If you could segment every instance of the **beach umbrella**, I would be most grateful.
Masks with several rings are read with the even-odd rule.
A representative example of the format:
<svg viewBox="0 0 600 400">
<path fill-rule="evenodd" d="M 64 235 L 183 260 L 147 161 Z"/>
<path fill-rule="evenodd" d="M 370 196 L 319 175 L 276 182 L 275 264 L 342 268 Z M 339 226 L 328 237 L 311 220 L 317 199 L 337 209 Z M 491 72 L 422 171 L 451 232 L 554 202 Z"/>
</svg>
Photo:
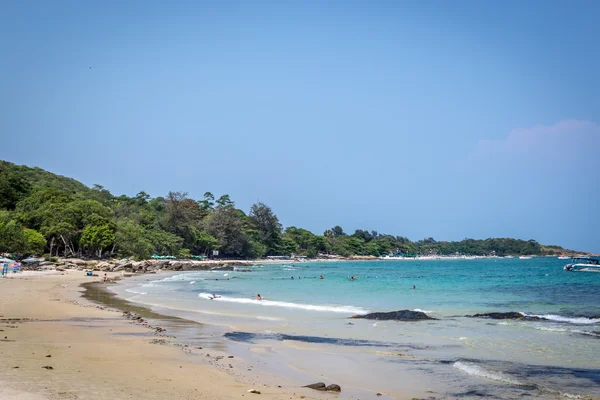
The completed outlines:
<svg viewBox="0 0 600 400">
<path fill-rule="evenodd" d="M 0 257 L 0 264 L 8 263 L 12 263 L 16 262 L 14 260 L 3 257 Z"/>
</svg>

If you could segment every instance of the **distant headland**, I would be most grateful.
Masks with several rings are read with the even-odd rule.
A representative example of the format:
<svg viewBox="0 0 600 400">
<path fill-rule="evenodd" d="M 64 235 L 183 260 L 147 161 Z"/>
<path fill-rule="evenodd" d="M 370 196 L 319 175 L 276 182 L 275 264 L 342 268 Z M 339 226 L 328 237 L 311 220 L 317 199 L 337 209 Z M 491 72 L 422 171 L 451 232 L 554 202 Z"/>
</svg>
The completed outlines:
<svg viewBox="0 0 600 400">
<path fill-rule="evenodd" d="M 0 253 L 20 258 L 32 255 L 49 257 L 120 258 L 143 260 L 168 256 L 181 259 L 212 257 L 242 260 L 272 258 L 374 259 L 380 257 L 412 258 L 418 257 L 544 256 L 566 256 L 582 253 L 556 246 L 543 245 L 534 240 L 524 240 L 509 238 L 466 239 L 459 241 L 437 241 L 432 238 L 412 241 L 405 237 L 358 229 L 352 234 L 345 233 L 340 226 L 336 226 L 319 235 L 295 226 L 283 227 L 277 216 L 268 205 L 258 202 L 252 205 L 248 213 L 237 208 L 228 194 L 217 197 L 207 191 L 201 199 L 194 199 L 182 192 L 170 192 L 164 197 L 152 197 L 143 191 L 132 197 L 124 195 L 116 196 L 98 184 L 89 187 L 78 181 L 40 169 L 0 161 Z"/>
</svg>

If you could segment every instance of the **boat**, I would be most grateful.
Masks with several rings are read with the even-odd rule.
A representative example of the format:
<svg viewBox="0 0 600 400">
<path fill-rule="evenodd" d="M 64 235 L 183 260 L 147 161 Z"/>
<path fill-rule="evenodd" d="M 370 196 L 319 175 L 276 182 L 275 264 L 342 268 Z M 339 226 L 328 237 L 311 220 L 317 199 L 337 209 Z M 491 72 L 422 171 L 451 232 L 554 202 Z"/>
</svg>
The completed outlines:
<svg viewBox="0 0 600 400">
<path fill-rule="evenodd" d="M 564 270 L 570 272 L 600 272 L 600 257 L 591 257 L 581 256 L 579 257 L 573 257 L 572 262 L 564 266 Z"/>
<path fill-rule="evenodd" d="M 530 256 L 520 256 L 519 259 L 524 259 L 522 260 L 528 259 L 532 259 L 532 257 Z"/>
<path fill-rule="evenodd" d="M 572 257 L 566 256 L 558 256 L 558 259 L 563 260 L 569 259 Z"/>
</svg>

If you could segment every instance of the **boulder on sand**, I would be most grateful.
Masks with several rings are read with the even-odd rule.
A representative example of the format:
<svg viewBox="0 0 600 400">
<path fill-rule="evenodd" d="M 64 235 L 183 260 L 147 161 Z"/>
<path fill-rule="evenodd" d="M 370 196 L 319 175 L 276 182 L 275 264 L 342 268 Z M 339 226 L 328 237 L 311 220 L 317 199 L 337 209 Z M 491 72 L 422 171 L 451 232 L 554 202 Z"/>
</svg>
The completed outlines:
<svg viewBox="0 0 600 400">
<path fill-rule="evenodd" d="M 378 312 L 352 316 L 351 318 L 358 319 L 383 320 L 406 321 L 431 320 L 435 320 L 435 318 L 430 317 L 424 313 L 419 311 L 403 310 L 387 312 Z"/>
<path fill-rule="evenodd" d="M 341 387 L 339 385 L 335 384 L 331 384 L 327 386 L 325 390 L 328 391 L 337 392 L 341 392 Z"/>
<path fill-rule="evenodd" d="M 326 386 L 325 383 L 321 382 L 317 382 L 317 383 L 310 384 L 303 387 L 305 387 L 310 388 L 315 390 L 324 391 L 326 390 Z"/>
<path fill-rule="evenodd" d="M 320 391 L 322 391 L 341 392 L 341 388 L 339 385 L 335 384 L 325 385 L 326 384 L 322 382 L 318 382 L 316 383 L 304 386 L 305 387 Z"/>
</svg>

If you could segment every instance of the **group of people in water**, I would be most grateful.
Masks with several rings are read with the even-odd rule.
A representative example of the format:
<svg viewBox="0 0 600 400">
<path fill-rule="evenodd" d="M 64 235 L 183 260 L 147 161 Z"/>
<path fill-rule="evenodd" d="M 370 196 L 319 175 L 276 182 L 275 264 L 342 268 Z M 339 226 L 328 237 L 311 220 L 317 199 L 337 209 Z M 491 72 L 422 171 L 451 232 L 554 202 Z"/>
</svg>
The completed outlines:
<svg viewBox="0 0 600 400">
<path fill-rule="evenodd" d="M 255 299 L 258 301 L 263 300 L 267 299 L 259 294 L 257 294 Z M 351 276 L 347 278 L 352 281 L 356 280 L 360 277 L 356 276 Z M 222 298 L 221 297 L 221 296 L 214 294 L 212 294 L 212 299 Z M 322 280 L 324 279 L 323 275 L 321 275 L 320 274 L 319 279 Z M 293 276 L 289 279 L 291 280 L 294 280 L 295 278 Z M 412 289 L 416 289 L 416 286 L 414 285 L 413 284 Z M 301 277 L 298 277 L 298 279 L 301 279 Z"/>
</svg>

